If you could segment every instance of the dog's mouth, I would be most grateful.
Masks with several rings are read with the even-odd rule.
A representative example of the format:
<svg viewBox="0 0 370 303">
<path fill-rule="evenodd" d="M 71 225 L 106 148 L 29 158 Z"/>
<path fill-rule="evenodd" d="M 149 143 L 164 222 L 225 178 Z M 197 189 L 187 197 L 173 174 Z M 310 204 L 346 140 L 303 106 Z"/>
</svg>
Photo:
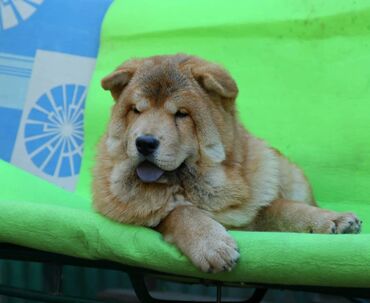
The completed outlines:
<svg viewBox="0 0 370 303">
<path fill-rule="evenodd" d="M 145 182 L 146 183 L 150 183 L 158 181 L 160 178 L 165 172 L 165 171 L 154 164 L 148 161 L 144 161 L 140 163 L 136 169 L 136 172 L 141 181 Z"/>
<path fill-rule="evenodd" d="M 138 177 L 142 182 L 147 183 L 152 183 L 157 182 L 162 183 L 169 180 L 168 178 L 172 179 L 171 180 L 178 175 L 179 172 L 183 171 L 183 170 L 185 166 L 185 162 L 184 162 L 179 166 L 175 169 L 171 170 L 165 170 L 159 167 L 153 163 L 147 160 L 145 160 L 138 165 L 136 169 L 136 173 Z M 166 177 L 165 179 L 161 179 L 161 178 L 164 174 Z"/>
</svg>

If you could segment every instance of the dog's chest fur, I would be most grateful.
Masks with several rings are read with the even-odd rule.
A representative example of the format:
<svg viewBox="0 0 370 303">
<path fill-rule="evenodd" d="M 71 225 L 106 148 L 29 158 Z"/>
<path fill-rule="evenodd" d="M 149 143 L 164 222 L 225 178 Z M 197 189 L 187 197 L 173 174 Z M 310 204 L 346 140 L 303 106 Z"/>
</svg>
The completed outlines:
<svg viewBox="0 0 370 303">
<path fill-rule="evenodd" d="M 164 183 L 148 184 L 142 183 L 137 177 L 130 166 L 128 161 L 122 161 L 112 166 L 110 174 L 110 192 L 114 195 L 116 203 L 108 202 L 110 214 L 115 213 L 120 213 L 119 221 L 126 223 L 138 223 L 148 226 L 155 226 L 176 207 L 180 205 L 193 205 L 210 213 L 217 213 L 229 208 L 236 207 L 246 202 L 247 197 L 247 188 L 231 182 L 222 167 L 212 168 L 203 173 L 185 166 L 175 174 L 170 174 L 161 181 Z"/>
<path fill-rule="evenodd" d="M 218 212 L 231 207 L 235 207 L 247 201 L 248 196 L 247 187 L 245 186 L 237 188 L 230 183 L 230 177 L 222 166 L 218 166 L 206 169 L 203 173 L 197 169 L 189 167 L 185 168 L 180 177 L 183 191 L 186 199 L 199 208 L 209 212 Z M 197 179 L 197 183 L 193 181 Z"/>
</svg>

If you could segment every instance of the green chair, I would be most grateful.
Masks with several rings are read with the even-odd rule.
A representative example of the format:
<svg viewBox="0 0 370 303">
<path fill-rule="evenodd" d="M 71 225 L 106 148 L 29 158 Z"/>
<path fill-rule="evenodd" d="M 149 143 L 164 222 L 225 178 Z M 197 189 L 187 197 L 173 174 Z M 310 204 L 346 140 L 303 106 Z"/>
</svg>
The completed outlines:
<svg viewBox="0 0 370 303">
<path fill-rule="evenodd" d="M 118 0 L 113 3 L 104 21 L 99 56 L 89 92 L 85 113 L 85 141 L 83 165 L 77 190 L 73 193 L 67 192 L 4 162 L 0 162 L 0 241 L 4 243 L 0 250 L 0 256 L 6 258 L 68 264 L 114 268 L 128 271 L 141 300 L 145 302 L 156 302 L 145 290 L 142 276 L 148 275 L 192 283 L 208 281 L 218 286 L 229 285 L 243 287 L 296 289 L 370 298 L 370 35 L 370 3 L 366 1 L 352 3 L 346 0 L 328 1 L 209 1 L 150 1 Z M 112 102 L 110 95 L 100 88 L 100 79 L 127 58 L 178 52 L 193 54 L 221 63 L 229 70 L 239 85 L 240 93 L 237 103 L 241 119 L 251 132 L 265 139 L 302 167 L 312 184 L 315 195 L 321 207 L 335 210 L 356 212 L 364 222 L 362 233 L 358 235 L 328 235 L 230 231 L 238 242 L 241 252 L 240 262 L 233 272 L 213 275 L 200 272 L 174 247 L 164 242 L 160 234 L 147 228 L 122 225 L 107 219 L 92 211 L 90 188 L 96 143 L 106 127 Z M 0 286 L 0 293 L 11 293 L 16 290 Z M 259 290 L 251 300 L 261 299 L 264 291 Z M 25 291 L 23 298 L 33 294 Z"/>
</svg>

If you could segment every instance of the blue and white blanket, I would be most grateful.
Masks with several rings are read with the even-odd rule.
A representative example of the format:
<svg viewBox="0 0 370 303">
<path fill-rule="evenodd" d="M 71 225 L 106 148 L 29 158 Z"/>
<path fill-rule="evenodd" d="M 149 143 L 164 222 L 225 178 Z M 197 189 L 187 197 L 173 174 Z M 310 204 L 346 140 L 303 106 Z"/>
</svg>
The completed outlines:
<svg viewBox="0 0 370 303">
<path fill-rule="evenodd" d="M 73 191 L 79 174 L 83 145 L 83 111 L 87 88 L 93 71 L 98 50 L 100 29 L 103 17 L 112 0 L 0 0 L 0 158 L 58 185 Z"/>
</svg>

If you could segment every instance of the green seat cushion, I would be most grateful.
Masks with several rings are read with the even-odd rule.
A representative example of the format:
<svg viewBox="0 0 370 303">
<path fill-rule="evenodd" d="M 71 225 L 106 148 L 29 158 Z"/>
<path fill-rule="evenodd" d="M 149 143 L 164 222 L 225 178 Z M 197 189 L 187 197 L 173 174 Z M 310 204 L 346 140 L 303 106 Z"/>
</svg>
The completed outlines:
<svg viewBox="0 0 370 303">
<path fill-rule="evenodd" d="M 229 281 L 302 285 L 370 287 L 370 142 L 369 138 L 370 96 L 370 3 L 339 0 L 335 2 L 321 1 L 209 1 L 155 1 L 116 0 L 110 8 L 103 25 L 100 50 L 88 97 L 85 114 L 85 145 L 82 172 L 76 192 L 70 193 L 20 170 L 4 162 L 0 162 L 0 240 L 44 250 L 92 259 L 106 259 L 170 273 Z M 266 233 L 231 231 L 241 249 L 241 261 L 233 272 L 214 275 L 201 273 L 173 246 L 166 244 L 158 233 L 147 228 L 122 225 L 111 221 L 95 213 L 91 207 L 91 169 L 94 164 L 95 147 L 106 126 L 112 101 L 110 95 L 100 88 L 100 79 L 127 58 L 178 52 L 194 54 L 223 64 L 239 83 L 240 93 L 237 104 L 242 122 L 255 134 L 266 139 L 304 169 L 313 186 L 316 198 L 321 206 L 335 210 L 356 212 L 364 222 L 362 235 L 325 235 L 282 233 Z"/>
<path fill-rule="evenodd" d="M 363 235 L 322 235 L 283 233 L 267 233 L 230 231 L 237 241 L 241 251 L 240 264 L 230 273 L 213 275 L 201 273 L 174 247 L 164 242 L 160 234 L 148 228 L 123 225 L 113 222 L 97 214 L 91 209 L 89 201 L 79 195 L 66 192 L 53 185 L 46 182 L 5 162 L 0 162 L 0 170 L 7 178 L 0 178 L 0 186 L 3 190 L 0 199 L 0 241 L 22 245 L 29 247 L 83 258 L 111 260 L 125 264 L 148 268 L 168 273 L 234 282 L 251 282 L 302 285 L 369 287 L 370 283 L 369 263 L 370 259 L 370 236 L 368 228 Z M 354 210 L 363 215 L 365 221 L 370 221 L 370 207 L 356 204 Z"/>
</svg>

